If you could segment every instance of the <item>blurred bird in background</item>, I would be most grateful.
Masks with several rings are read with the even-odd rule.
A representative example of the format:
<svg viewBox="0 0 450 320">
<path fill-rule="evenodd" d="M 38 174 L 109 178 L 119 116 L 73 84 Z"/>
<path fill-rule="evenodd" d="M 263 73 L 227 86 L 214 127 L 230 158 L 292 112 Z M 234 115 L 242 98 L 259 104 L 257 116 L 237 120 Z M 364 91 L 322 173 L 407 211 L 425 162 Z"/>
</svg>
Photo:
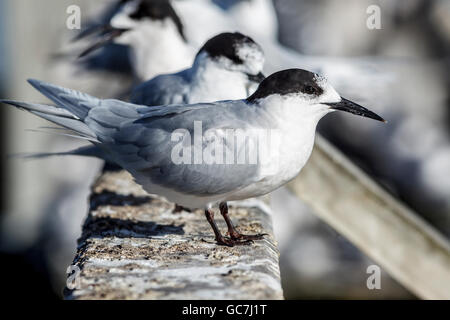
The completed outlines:
<svg viewBox="0 0 450 320">
<path fill-rule="evenodd" d="M 173 73 L 186 68 L 191 65 L 196 50 L 187 43 L 184 33 L 184 26 L 168 0 L 132 0 L 122 1 L 114 6 L 117 10 L 110 18 L 107 23 L 93 26 L 78 35 L 75 39 L 81 39 L 92 34 L 97 33 L 94 43 L 81 53 L 80 57 L 87 55 L 93 51 L 113 42 L 124 45 L 129 47 L 129 56 L 134 74 L 140 81 L 152 78 L 161 73 Z"/>
<path fill-rule="evenodd" d="M 96 53 L 93 58 L 84 60 L 87 66 L 93 68 L 99 68 L 97 61 L 111 59 L 115 61 L 124 54 L 118 51 L 117 47 L 110 47 L 109 44 L 121 44 L 129 48 L 129 60 L 135 75 L 140 81 L 147 80 L 161 73 L 173 73 L 189 67 L 194 59 L 197 51 L 208 39 L 222 32 L 238 30 L 243 33 L 248 33 L 254 36 L 274 39 L 277 32 L 277 21 L 272 2 L 268 0 L 236 1 L 206 0 L 173 1 L 165 0 L 128 0 L 115 2 L 107 9 L 105 14 L 95 22 L 89 22 L 90 26 L 78 35 L 74 40 L 80 40 L 95 35 L 93 42 L 79 55 L 84 57 L 102 48 L 101 53 Z M 258 27 L 261 23 L 265 25 L 264 31 Z M 103 63 L 110 68 L 114 63 Z"/>
<path fill-rule="evenodd" d="M 253 38 L 264 50 L 266 61 L 264 72 L 269 74 L 281 69 L 297 67 L 325 75 L 339 92 L 375 109 L 390 120 L 389 125 L 379 127 L 372 123 L 353 121 L 347 117 L 332 114 L 320 124 L 319 131 L 334 143 L 387 188 L 448 236 L 450 232 L 450 165 L 448 77 L 449 24 L 450 8 L 447 1 L 438 0 L 388 1 L 350 0 L 344 5 L 338 0 L 313 1 L 301 0 L 175 0 L 168 2 L 173 10 L 159 26 L 170 26 L 160 32 L 174 35 L 169 41 L 185 47 L 191 58 L 179 71 L 192 65 L 196 52 L 210 38 L 222 32 L 238 31 Z M 3 72 L 7 95 L 32 99 L 33 93 L 23 86 L 23 79 L 30 77 L 40 78 L 103 97 L 118 97 L 144 79 L 136 80 L 136 45 L 139 52 L 152 49 L 152 43 L 138 41 L 124 45 L 119 36 L 104 29 L 103 36 L 112 37 L 110 43 L 78 60 L 74 59 L 92 44 L 93 32 L 73 44 L 69 41 L 78 35 L 77 30 L 65 30 L 62 22 L 33 14 L 44 6 L 48 14 L 61 15 L 72 2 L 44 0 L 37 4 L 24 0 L 2 2 L 1 19 L 3 50 L 15 66 Z M 10 208 L 2 218 L 2 251 L 14 248 L 39 248 L 56 288 L 61 288 L 65 280 L 64 267 L 71 261 L 80 224 L 86 212 L 85 200 L 89 192 L 88 186 L 101 164 L 67 158 L 38 163 L 11 164 L 11 177 L 8 183 L 11 195 Z M 357 249 L 317 219 L 308 208 L 286 190 L 279 190 L 272 197 L 273 211 L 279 213 L 274 222 L 281 252 L 281 265 L 285 292 L 288 297 L 342 297 L 343 292 L 351 292 L 355 297 L 367 296 L 368 292 L 358 289 L 366 274 L 361 271 L 369 262 Z M 74 1 L 82 8 L 83 16 L 92 22 L 82 24 L 84 30 L 88 26 L 111 24 L 116 15 L 122 16 L 122 24 L 117 25 L 124 39 L 151 20 L 137 13 L 146 1 L 93 1 Z M 9 132 L 10 152 L 26 151 L 40 151 L 51 146 L 52 151 L 72 149 L 72 141 L 24 134 L 21 129 L 40 124 L 11 112 Z M 369 5 L 377 5 L 381 10 L 382 29 L 371 30 L 366 27 Z M 391 297 L 404 297 L 406 292 L 392 281 L 385 282 L 383 293 Z M 62 48 L 73 57 L 47 58 Z M 46 181 L 47 188 L 55 191 L 36 190 L 36 181 Z M 34 52 L 33 60 L 17 52 Z M 66 167 L 71 167 L 74 177 L 68 176 Z M 164 37 L 155 36 L 152 41 L 160 41 Z M 22 142 L 17 150 L 16 138 Z M 28 21 L 18 25 L 12 21 Z M 36 64 L 37 60 L 49 63 Z"/>
<path fill-rule="evenodd" d="M 130 100 L 132 103 L 153 106 L 186 103 L 192 103 L 240 99 L 250 96 L 256 89 L 261 81 L 265 78 L 262 72 L 265 59 L 263 49 L 249 37 L 237 32 L 233 33 L 226 32 L 218 35 L 210 39 L 201 47 L 196 56 L 192 67 L 175 74 L 163 74 L 145 82 L 133 89 Z"/>
</svg>

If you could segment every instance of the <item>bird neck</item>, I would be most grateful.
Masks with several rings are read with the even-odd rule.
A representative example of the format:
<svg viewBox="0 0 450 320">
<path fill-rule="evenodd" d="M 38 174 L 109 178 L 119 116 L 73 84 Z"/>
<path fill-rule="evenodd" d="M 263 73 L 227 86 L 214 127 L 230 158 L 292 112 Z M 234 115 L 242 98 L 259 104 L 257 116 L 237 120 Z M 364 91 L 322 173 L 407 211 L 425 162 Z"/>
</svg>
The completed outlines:
<svg viewBox="0 0 450 320">
<path fill-rule="evenodd" d="M 123 43 L 129 45 L 131 48 L 130 52 L 133 68 L 136 75 L 140 80 L 147 80 L 157 75 L 167 73 L 173 73 L 189 67 L 194 56 L 194 52 L 181 36 L 175 24 L 170 18 L 156 21 L 152 20 L 143 21 L 139 27 L 124 34 L 127 38 L 122 40 Z"/>
<path fill-rule="evenodd" d="M 190 72 L 191 92 L 193 95 L 200 94 L 210 101 L 231 100 L 236 100 L 243 99 L 247 96 L 248 78 L 246 75 L 241 72 L 229 70 L 220 63 L 208 57 L 205 53 L 201 53 L 195 60 Z"/>
<path fill-rule="evenodd" d="M 321 108 L 318 106 L 299 105 L 298 99 L 291 99 L 277 95 L 273 95 L 250 103 L 256 108 L 257 118 L 260 123 L 264 123 L 264 127 L 275 130 L 278 143 L 275 145 L 276 151 L 280 156 L 273 158 L 273 164 L 278 170 L 274 171 L 271 182 L 278 186 L 282 185 L 296 176 L 306 163 L 311 154 L 314 144 L 316 128 L 319 120 L 325 114 L 324 110 L 316 112 L 311 111 L 312 108 Z"/>
</svg>

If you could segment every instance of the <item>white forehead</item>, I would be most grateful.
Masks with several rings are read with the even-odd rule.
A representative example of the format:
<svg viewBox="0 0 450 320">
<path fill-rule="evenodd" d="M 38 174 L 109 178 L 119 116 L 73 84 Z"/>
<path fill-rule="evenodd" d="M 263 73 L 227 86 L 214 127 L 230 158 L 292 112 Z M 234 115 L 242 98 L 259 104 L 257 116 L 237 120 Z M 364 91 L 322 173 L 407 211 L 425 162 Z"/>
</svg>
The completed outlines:
<svg viewBox="0 0 450 320">
<path fill-rule="evenodd" d="M 317 98 L 318 102 L 325 103 L 329 103 L 338 102 L 342 101 L 340 96 L 327 80 L 325 77 L 316 74 L 314 80 L 321 89 L 322 87 L 323 93 Z"/>
<path fill-rule="evenodd" d="M 315 75 L 313 79 L 319 86 L 323 89 L 327 86 L 328 82 L 326 78 L 320 75 L 316 74 Z"/>
</svg>

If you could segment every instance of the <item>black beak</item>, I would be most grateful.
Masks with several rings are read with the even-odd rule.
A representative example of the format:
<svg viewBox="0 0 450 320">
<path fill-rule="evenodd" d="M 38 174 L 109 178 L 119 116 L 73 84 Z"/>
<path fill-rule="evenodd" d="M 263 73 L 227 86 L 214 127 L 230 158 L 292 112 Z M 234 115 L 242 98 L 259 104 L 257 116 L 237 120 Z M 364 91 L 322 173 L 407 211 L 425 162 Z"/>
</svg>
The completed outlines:
<svg viewBox="0 0 450 320">
<path fill-rule="evenodd" d="M 255 82 L 260 83 L 266 78 L 262 72 L 259 73 L 255 75 L 249 74 L 247 74 L 248 79 L 251 81 Z"/>
<path fill-rule="evenodd" d="M 331 107 L 331 109 L 344 111 L 347 112 L 357 115 L 370 118 L 373 119 L 384 122 L 386 123 L 387 121 L 383 119 L 383 118 L 371 111 L 351 101 L 341 97 L 341 101 L 337 103 L 325 103 Z"/>
<path fill-rule="evenodd" d="M 123 34 L 130 29 L 120 29 L 112 27 L 109 23 L 104 25 L 95 26 L 86 30 L 82 32 L 73 39 L 74 41 L 79 40 L 95 33 L 98 33 L 99 39 L 95 43 L 82 52 L 79 56 L 79 58 L 83 57 L 96 50 L 112 42 L 116 38 Z"/>
</svg>

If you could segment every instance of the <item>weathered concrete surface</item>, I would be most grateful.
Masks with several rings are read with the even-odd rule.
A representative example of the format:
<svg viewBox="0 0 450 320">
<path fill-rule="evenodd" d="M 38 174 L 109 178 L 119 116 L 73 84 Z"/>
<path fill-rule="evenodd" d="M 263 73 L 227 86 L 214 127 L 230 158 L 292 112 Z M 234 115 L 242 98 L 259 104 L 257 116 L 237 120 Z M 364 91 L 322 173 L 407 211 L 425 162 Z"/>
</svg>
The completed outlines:
<svg viewBox="0 0 450 320">
<path fill-rule="evenodd" d="M 230 205 L 230 215 L 242 233 L 268 233 L 265 239 L 249 245 L 236 246 L 232 248 L 216 245 L 212 231 L 202 211 L 172 213 L 174 205 L 159 197 L 147 195 L 125 172 L 109 172 L 102 175 L 94 185 L 90 203 L 91 209 L 85 222 L 73 264 L 82 271 L 78 274 L 78 287 L 73 290 L 65 289 L 65 299 L 282 299 L 283 295 L 281 287 L 278 260 L 279 254 L 273 237 L 270 213 L 262 201 L 256 200 L 239 203 L 239 207 Z M 216 219 L 221 230 L 225 233 L 226 225 L 218 212 Z"/>
</svg>

